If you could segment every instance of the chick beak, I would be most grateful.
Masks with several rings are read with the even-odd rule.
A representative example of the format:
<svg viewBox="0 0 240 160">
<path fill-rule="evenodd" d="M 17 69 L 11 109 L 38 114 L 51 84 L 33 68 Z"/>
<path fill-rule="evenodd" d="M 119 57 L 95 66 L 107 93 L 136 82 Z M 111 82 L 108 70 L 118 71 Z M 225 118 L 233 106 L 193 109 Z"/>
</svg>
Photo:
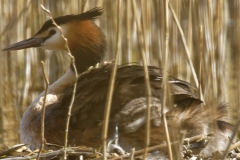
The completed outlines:
<svg viewBox="0 0 240 160">
<path fill-rule="evenodd" d="M 3 51 L 17 50 L 33 47 L 40 47 L 44 41 L 44 38 L 33 38 L 35 37 L 31 38 L 18 42 L 7 47 L 2 50 Z"/>
</svg>

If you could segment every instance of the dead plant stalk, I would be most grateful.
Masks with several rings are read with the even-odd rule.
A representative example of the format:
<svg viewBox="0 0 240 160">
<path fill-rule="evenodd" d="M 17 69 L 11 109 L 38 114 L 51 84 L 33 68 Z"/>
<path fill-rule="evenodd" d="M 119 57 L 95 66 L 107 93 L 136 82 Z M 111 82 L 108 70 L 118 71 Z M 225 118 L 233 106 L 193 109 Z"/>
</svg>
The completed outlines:
<svg viewBox="0 0 240 160">
<path fill-rule="evenodd" d="M 45 108 L 46 110 L 45 106 L 47 95 L 49 85 L 49 81 L 47 76 L 46 73 L 44 65 L 44 63 L 45 62 L 41 61 L 43 74 L 44 75 L 44 79 L 46 84 L 46 87 L 44 97 L 42 109 L 41 124 L 41 146 L 38 153 L 37 158 L 37 160 L 39 160 L 40 156 L 41 153 L 43 148 L 44 148 L 45 141 L 44 136 L 44 126 L 45 122 L 44 124 L 45 114 Z"/>
<path fill-rule="evenodd" d="M 110 80 L 109 87 L 107 95 L 107 99 L 105 107 L 103 125 L 102 137 L 103 145 L 103 159 L 106 160 L 107 160 L 107 138 L 108 128 L 110 113 L 111 106 L 113 93 L 115 82 L 116 75 L 117 71 L 117 67 L 120 51 L 121 53 L 121 1 L 119 0 L 118 1 L 117 5 L 118 9 L 118 23 L 117 27 L 118 31 L 117 38 L 117 46 L 115 58 L 114 66 L 113 66 Z M 118 134 L 117 132 L 116 134 Z"/>
<path fill-rule="evenodd" d="M 136 2 L 135 0 L 131 0 L 134 13 L 134 16 L 136 20 L 137 26 L 137 34 L 139 38 L 139 46 L 140 46 L 142 62 L 143 62 L 144 74 L 146 88 L 147 94 L 146 92 L 147 102 L 147 114 L 146 123 L 145 134 L 146 132 L 145 147 L 144 158 L 145 158 L 148 152 L 148 148 L 150 143 L 150 113 L 151 95 L 151 91 L 149 79 L 147 64 L 146 59 L 146 45 L 143 43 L 145 42 L 142 30 L 142 25 L 141 27 L 140 21 L 138 17 L 137 7 Z"/>
<path fill-rule="evenodd" d="M 76 88 L 77 84 L 78 76 L 77 70 L 75 64 L 75 59 L 73 55 L 72 57 L 72 55 L 69 48 L 67 39 L 65 37 L 63 34 L 63 32 L 60 26 L 57 25 L 52 16 L 50 11 L 46 9 L 42 4 L 41 6 L 43 10 L 44 11 L 49 15 L 48 17 L 58 29 L 60 32 L 61 36 L 65 42 L 65 46 L 67 50 L 68 54 L 71 59 L 71 63 L 72 63 L 74 69 L 75 77 L 76 78 L 73 86 L 73 93 L 72 95 L 70 104 L 68 108 L 68 114 L 66 124 L 65 134 L 64 147 L 64 160 L 68 159 L 67 158 L 66 155 L 66 151 L 68 140 L 69 125 L 73 103 L 75 99 Z"/>
<path fill-rule="evenodd" d="M 162 86 L 163 90 L 162 91 L 163 95 L 162 93 L 161 115 L 163 119 L 163 121 L 166 137 L 168 151 L 169 159 L 171 160 L 173 159 L 172 155 L 172 151 L 170 139 L 167 123 L 166 117 L 164 112 L 165 110 L 168 93 L 167 95 L 168 84 L 167 81 L 168 83 L 168 64 L 169 46 L 169 22 L 168 18 L 169 16 L 168 5 L 169 1 L 167 0 L 164 1 L 165 5 L 165 46 L 164 63 L 163 75 Z"/>
</svg>

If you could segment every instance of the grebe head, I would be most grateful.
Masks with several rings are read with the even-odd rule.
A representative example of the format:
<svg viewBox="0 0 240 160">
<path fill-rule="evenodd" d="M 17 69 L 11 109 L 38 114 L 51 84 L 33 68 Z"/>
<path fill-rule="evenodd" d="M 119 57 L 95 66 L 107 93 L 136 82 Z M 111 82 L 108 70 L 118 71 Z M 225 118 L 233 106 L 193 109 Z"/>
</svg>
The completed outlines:
<svg viewBox="0 0 240 160">
<path fill-rule="evenodd" d="M 60 17 L 54 19 L 57 24 L 62 28 L 63 35 L 67 38 L 69 48 L 72 54 L 75 58 L 76 66 L 79 73 L 83 72 L 89 67 L 101 62 L 105 55 L 106 49 L 106 41 L 105 36 L 99 27 L 91 21 L 102 14 L 102 8 L 94 8 L 86 12 L 76 15 L 68 15 Z M 39 31 L 32 37 L 28 39 L 18 42 L 7 47 L 3 49 L 3 51 L 18 50 L 33 47 L 39 47 L 48 50 L 63 51 L 67 51 L 65 46 L 65 42 L 61 36 L 59 29 L 53 24 L 51 20 L 47 20 L 43 25 Z"/>
</svg>

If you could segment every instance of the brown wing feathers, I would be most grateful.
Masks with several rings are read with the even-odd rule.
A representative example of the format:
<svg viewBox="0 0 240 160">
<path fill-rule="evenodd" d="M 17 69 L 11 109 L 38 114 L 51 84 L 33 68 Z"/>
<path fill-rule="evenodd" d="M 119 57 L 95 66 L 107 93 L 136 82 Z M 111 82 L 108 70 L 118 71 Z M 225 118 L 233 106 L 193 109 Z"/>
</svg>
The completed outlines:
<svg viewBox="0 0 240 160">
<path fill-rule="evenodd" d="M 93 70 L 79 78 L 79 82 L 77 87 L 76 96 L 72 111 L 72 119 L 77 119 L 73 117 L 82 117 L 78 114 L 84 113 L 89 114 L 95 114 L 101 121 L 103 118 L 103 114 L 99 117 L 100 116 L 96 114 L 102 114 L 95 111 L 98 110 L 103 113 L 105 104 L 106 96 L 108 88 L 111 72 L 112 64 L 107 64 L 97 69 Z M 146 96 L 143 67 L 139 65 L 126 65 L 122 66 L 119 66 L 116 77 L 115 88 L 112 105 L 112 116 L 114 116 L 114 112 L 118 111 L 126 104 L 131 100 L 137 98 L 144 97 Z M 181 99 L 195 99 L 195 97 L 190 91 L 188 84 L 177 79 L 177 83 L 170 83 L 171 89 L 171 94 L 178 97 L 184 97 Z M 152 96 L 155 97 L 160 98 L 161 82 L 161 75 L 157 72 L 158 68 L 154 67 L 149 67 L 149 73 L 151 84 L 152 92 Z M 68 107 L 72 92 L 71 86 L 63 97 L 62 104 L 57 104 L 59 109 Z M 183 86 L 189 89 L 184 89 Z M 76 123 L 78 121 L 73 121 Z"/>
</svg>

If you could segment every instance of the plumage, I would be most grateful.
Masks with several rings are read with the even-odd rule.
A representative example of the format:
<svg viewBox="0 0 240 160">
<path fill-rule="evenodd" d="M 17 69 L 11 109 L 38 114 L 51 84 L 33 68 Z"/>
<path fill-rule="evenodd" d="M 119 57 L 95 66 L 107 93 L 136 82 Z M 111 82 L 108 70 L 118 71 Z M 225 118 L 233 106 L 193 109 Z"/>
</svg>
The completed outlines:
<svg viewBox="0 0 240 160">
<path fill-rule="evenodd" d="M 91 21 L 102 13 L 101 8 L 96 8 L 78 15 L 71 15 L 55 18 L 56 23 L 62 27 L 64 34 L 68 40 L 70 50 L 75 58 L 75 63 L 79 74 L 79 78 L 77 83 L 76 96 L 73 106 L 71 116 L 69 136 L 69 145 L 84 145 L 90 147 L 97 147 L 101 146 L 101 135 L 104 112 L 109 82 L 114 61 L 102 62 L 106 51 L 106 42 L 105 37 L 100 28 Z M 210 154 L 214 151 L 224 149 L 227 142 L 233 131 L 233 126 L 228 119 L 226 105 L 207 105 L 202 107 L 202 101 L 191 92 L 191 84 L 173 77 L 168 77 L 170 96 L 174 104 L 167 104 L 166 110 L 164 110 L 168 123 L 171 136 L 171 140 L 179 140 L 180 134 L 175 135 L 182 130 L 186 131 L 186 136 L 189 137 L 207 133 L 214 130 L 218 136 L 218 141 L 214 140 L 210 142 L 202 151 L 203 153 Z M 119 145 L 128 152 L 133 147 L 140 149 L 144 147 L 145 128 L 146 116 L 146 89 L 144 81 L 144 71 L 141 65 L 133 63 L 118 66 L 111 109 L 108 137 L 113 139 L 116 125 L 119 129 Z M 62 145 L 64 142 L 65 128 L 68 106 L 69 106 L 73 88 L 73 83 L 75 79 L 72 66 L 70 66 L 70 69 L 57 81 L 49 87 L 46 103 L 45 126 L 45 137 L 47 142 Z M 151 100 L 151 128 L 150 145 L 156 145 L 166 140 L 162 118 L 160 114 L 161 107 L 162 89 L 161 85 L 162 79 L 161 71 L 158 67 L 152 66 L 148 66 L 148 70 L 152 95 Z M 20 129 L 20 135 L 23 143 L 28 143 L 34 149 L 40 147 L 40 136 L 41 114 L 44 92 L 37 97 L 27 109 L 22 118 Z M 38 32 L 31 38 L 17 43 L 5 48 L 4 50 L 13 50 L 34 47 L 40 47 L 44 49 L 61 50 L 67 50 L 63 47 L 65 42 L 61 39 L 59 32 L 49 19 Z M 91 65 L 95 67 L 88 70 Z"/>
</svg>

